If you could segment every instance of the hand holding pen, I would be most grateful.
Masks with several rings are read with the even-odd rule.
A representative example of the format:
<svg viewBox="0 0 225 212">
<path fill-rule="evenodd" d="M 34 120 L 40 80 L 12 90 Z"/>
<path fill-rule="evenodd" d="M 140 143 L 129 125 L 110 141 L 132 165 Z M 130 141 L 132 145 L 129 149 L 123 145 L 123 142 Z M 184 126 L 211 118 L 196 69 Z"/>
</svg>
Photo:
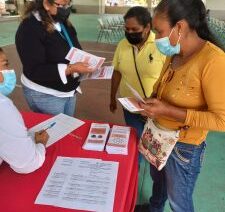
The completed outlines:
<svg viewBox="0 0 225 212">
<path fill-rule="evenodd" d="M 42 130 L 45 131 L 46 131 L 51 128 L 57 123 L 55 122 L 52 123 L 47 127 L 44 129 Z"/>
<path fill-rule="evenodd" d="M 40 131 L 35 133 L 35 143 L 42 143 L 45 147 L 49 138 L 49 136 L 47 132 L 47 130 L 53 127 L 56 123 L 57 122 L 54 122 L 52 123 L 44 129 Z"/>
</svg>

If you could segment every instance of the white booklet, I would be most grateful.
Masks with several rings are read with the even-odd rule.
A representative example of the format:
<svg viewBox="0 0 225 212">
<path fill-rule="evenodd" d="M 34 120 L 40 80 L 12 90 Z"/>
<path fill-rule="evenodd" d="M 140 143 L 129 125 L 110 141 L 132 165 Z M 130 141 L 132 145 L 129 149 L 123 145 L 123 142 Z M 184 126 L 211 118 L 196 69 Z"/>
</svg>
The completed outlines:
<svg viewBox="0 0 225 212">
<path fill-rule="evenodd" d="M 56 142 L 65 136 L 81 126 L 85 123 L 85 122 L 67 115 L 61 113 L 61 114 L 55 116 L 46 120 L 46 121 L 39 123 L 41 124 L 36 125 L 28 130 L 28 134 L 34 139 L 35 132 L 41 131 L 42 130 L 46 130 L 49 136 L 49 139 L 46 146 L 48 147 Z"/>
<path fill-rule="evenodd" d="M 45 182 L 35 201 L 35 204 L 49 205 L 72 209 L 82 210 L 86 211 L 107 212 L 113 212 L 113 208 L 119 164 L 118 162 L 110 161 L 103 161 L 99 159 L 83 158 L 57 157 L 57 158 Z"/>
<path fill-rule="evenodd" d="M 111 79 L 112 77 L 113 72 L 114 68 L 113 66 L 104 66 L 102 67 L 101 67 L 95 71 L 91 73 L 87 74 L 85 74 L 81 75 L 80 80 L 81 81 L 91 79 Z"/>
<path fill-rule="evenodd" d="M 101 67 L 105 60 L 105 58 L 96 56 L 94 55 L 79 49 L 72 47 L 66 56 L 66 58 L 69 62 L 70 60 L 70 64 L 73 64 L 77 62 L 85 62 L 89 64 L 91 68 L 93 68 L 95 70 L 99 69 Z"/>
<path fill-rule="evenodd" d="M 129 88 L 132 93 L 134 98 L 139 102 L 146 103 L 139 93 L 128 83 L 126 81 L 126 86 Z"/>
<path fill-rule="evenodd" d="M 127 155 L 128 153 L 128 148 L 130 133 L 130 127 L 125 126 L 121 126 L 113 125 L 106 147 L 106 151 L 110 154 L 122 154 Z"/>
<path fill-rule="evenodd" d="M 103 151 L 107 140 L 108 134 L 110 130 L 110 128 L 109 124 L 96 123 L 92 123 L 87 137 L 85 143 L 84 143 L 82 148 L 86 150 L 92 150 L 99 151 Z"/>
<path fill-rule="evenodd" d="M 139 106 L 139 103 L 135 98 L 131 97 L 126 97 L 124 98 L 118 98 L 119 102 L 121 103 L 123 107 L 132 113 L 133 112 L 139 112 L 145 110 L 143 109 Z"/>
<path fill-rule="evenodd" d="M 129 88 L 133 95 L 133 97 L 130 97 L 118 98 L 119 102 L 121 103 L 124 108 L 131 112 L 139 112 L 144 110 L 140 107 L 139 103 L 141 103 L 139 102 L 146 103 L 139 93 L 133 88 L 130 84 L 126 83 L 127 87 Z"/>
</svg>

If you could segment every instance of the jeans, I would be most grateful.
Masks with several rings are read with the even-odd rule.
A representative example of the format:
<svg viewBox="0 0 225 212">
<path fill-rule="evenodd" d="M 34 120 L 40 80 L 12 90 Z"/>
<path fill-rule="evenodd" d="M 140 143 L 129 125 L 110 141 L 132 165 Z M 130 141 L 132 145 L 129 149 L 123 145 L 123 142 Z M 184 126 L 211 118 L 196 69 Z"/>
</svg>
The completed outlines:
<svg viewBox="0 0 225 212">
<path fill-rule="evenodd" d="M 140 139 L 144 128 L 145 122 L 143 119 L 143 118 L 144 117 L 139 114 L 130 113 L 130 112 L 124 109 L 123 109 L 125 121 L 127 125 L 136 129 L 137 130 L 137 134 L 138 140 Z M 142 158 L 142 156 L 139 152 L 138 157 L 138 162 L 140 165 Z"/>
<path fill-rule="evenodd" d="M 76 96 L 70 97 L 58 97 L 51 95 L 39 92 L 31 89 L 25 86 L 23 86 L 23 91 L 27 102 L 31 110 L 34 112 L 49 114 L 54 115 L 58 115 L 59 113 L 63 113 L 67 115 L 72 116 L 74 115 L 76 100 Z"/>
<path fill-rule="evenodd" d="M 165 167 L 159 172 L 154 166 L 150 165 L 150 174 L 153 180 L 153 184 L 152 195 L 150 199 L 149 212 L 163 212 L 165 203 L 168 198 L 172 211 L 177 212 L 194 212 L 194 208 L 193 203 L 192 196 L 194 189 L 195 184 L 201 167 L 206 145 L 204 142 L 198 146 L 178 142 L 175 146 L 169 158 Z"/>
<path fill-rule="evenodd" d="M 124 109 L 123 110 L 124 116 L 126 124 L 131 127 L 135 128 L 137 131 L 137 135 L 139 140 L 141 136 L 144 128 L 145 122 L 143 119 L 143 118 L 144 117 L 139 114 L 130 113 L 130 112 Z"/>
</svg>

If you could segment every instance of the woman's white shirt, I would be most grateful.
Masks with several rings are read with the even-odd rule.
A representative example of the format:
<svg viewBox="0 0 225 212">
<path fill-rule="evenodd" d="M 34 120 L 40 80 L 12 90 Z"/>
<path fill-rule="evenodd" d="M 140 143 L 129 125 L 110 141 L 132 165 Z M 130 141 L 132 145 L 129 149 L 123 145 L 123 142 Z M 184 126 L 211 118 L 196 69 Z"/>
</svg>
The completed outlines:
<svg viewBox="0 0 225 212">
<path fill-rule="evenodd" d="M 3 161 L 7 162 L 14 171 L 20 173 L 28 173 L 32 172 L 41 167 L 45 159 L 45 148 L 43 144 L 36 144 L 28 134 L 27 129 L 25 126 L 23 119 L 21 115 L 11 100 L 0 93 L 0 114 L 1 118 L 0 125 L 0 165 Z"/>
</svg>

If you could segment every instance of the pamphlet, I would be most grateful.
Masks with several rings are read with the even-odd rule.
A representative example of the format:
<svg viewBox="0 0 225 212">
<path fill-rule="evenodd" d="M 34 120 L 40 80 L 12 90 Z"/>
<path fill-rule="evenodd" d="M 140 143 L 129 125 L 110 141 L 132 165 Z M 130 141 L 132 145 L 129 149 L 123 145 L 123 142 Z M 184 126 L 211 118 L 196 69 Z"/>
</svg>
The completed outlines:
<svg viewBox="0 0 225 212">
<path fill-rule="evenodd" d="M 92 150 L 99 151 L 103 151 L 107 140 L 108 134 L 110 130 L 110 128 L 109 124 L 93 123 L 92 123 L 90 128 L 89 133 L 85 142 L 82 148 L 86 150 Z"/>
</svg>

